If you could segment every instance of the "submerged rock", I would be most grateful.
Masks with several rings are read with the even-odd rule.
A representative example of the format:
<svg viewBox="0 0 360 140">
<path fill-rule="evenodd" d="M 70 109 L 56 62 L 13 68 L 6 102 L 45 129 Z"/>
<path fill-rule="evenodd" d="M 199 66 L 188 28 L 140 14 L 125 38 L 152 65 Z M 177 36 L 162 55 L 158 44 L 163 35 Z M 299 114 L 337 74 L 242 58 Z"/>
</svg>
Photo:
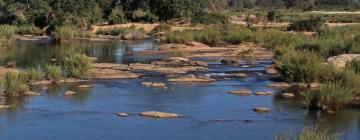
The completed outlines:
<svg viewBox="0 0 360 140">
<path fill-rule="evenodd" d="M 250 90 L 246 89 L 239 89 L 241 90 L 229 91 L 228 93 L 232 94 L 245 95 L 251 95 L 252 93 Z"/>
<path fill-rule="evenodd" d="M 157 87 L 166 88 L 166 84 L 165 83 L 155 82 L 142 82 L 141 85 L 148 87 Z"/>
<path fill-rule="evenodd" d="M 192 74 L 188 74 L 190 75 L 183 76 L 181 77 L 168 79 L 169 82 L 211 82 L 215 81 L 215 80 L 209 77 L 205 76 L 196 76 Z"/>
<path fill-rule="evenodd" d="M 64 94 L 64 96 L 72 96 L 78 94 L 76 92 L 72 91 L 66 91 Z"/>
<path fill-rule="evenodd" d="M 40 96 L 42 94 L 34 92 L 30 91 L 29 91 L 24 94 L 27 96 Z"/>
<path fill-rule="evenodd" d="M 123 117 L 128 117 L 132 114 L 125 112 L 120 112 L 116 114 L 118 115 L 116 116 Z"/>
<path fill-rule="evenodd" d="M 254 108 L 253 111 L 256 112 L 262 113 L 266 113 L 271 111 L 271 109 L 264 107 L 256 107 L 258 108 Z"/>
<path fill-rule="evenodd" d="M 148 111 L 146 112 L 141 112 L 140 115 L 142 116 L 156 118 L 178 118 L 182 117 L 181 115 L 174 113 L 163 112 L 153 111 Z"/>
<path fill-rule="evenodd" d="M 63 80 L 65 81 L 63 82 L 68 83 L 76 83 L 87 82 L 90 80 L 85 80 L 73 78 L 67 78 Z"/>
<path fill-rule="evenodd" d="M 222 59 L 220 62 L 223 64 L 237 64 L 238 62 L 236 60 L 228 59 Z"/>
<path fill-rule="evenodd" d="M 284 93 L 283 92 L 282 97 L 289 98 L 291 98 L 295 96 L 295 94 L 291 93 Z"/>
</svg>

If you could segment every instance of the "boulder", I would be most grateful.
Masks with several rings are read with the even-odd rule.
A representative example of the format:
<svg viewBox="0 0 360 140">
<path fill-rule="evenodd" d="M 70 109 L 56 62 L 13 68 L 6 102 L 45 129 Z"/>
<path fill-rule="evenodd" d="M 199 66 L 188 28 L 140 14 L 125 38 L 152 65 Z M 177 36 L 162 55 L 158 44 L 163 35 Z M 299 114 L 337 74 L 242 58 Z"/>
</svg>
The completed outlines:
<svg viewBox="0 0 360 140">
<path fill-rule="evenodd" d="M 128 117 L 132 114 L 125 112 L 120 112 L 116 114 L 118 115 L 116 116 L 123 117 Z"/>
<path fill-rule="evenodd" d="M 78 88 L 82 88 L 83 89 L 88 88 L 92 88 L 92 86 L 90 85 L 79 85 Z"/>
<path fill-rule="evenodd" d="M 266 96 L 273 95 L 273 93 L 272 92 L 268 92 L 258 91 L 260 92 L 256 92 L 255 95 L 258 96 Z"/>
<path fill-rule="evenodd" d="M 347 62 L 352 60 L 355 59 L 360 59 L 360 54 L 343 54 L 341 55 L 328 58 L 327 62 L 330 64 L 334 65 L 336 67 L 343 68 L 345 67 Z"/>
<path fill-rule="evenodd" d="M 145 117 L 160 118 L 178 118 L 182 117 L 181 115 L 174 113 L 163 112 L 153 111 L 148 111 L 146 112 L 141 112 L 140 115 Z"/>
<path fill-rule="evenodd" d="M 76 95 L 76 92 L 72 91 L 66 91 L 64 94 L 64 96 L 71 96 Z"/>
<path fill-rule="evenodd" d="M 215 80 L 209 77 L 205 76 L 196 76 L 192 74 L 188 74 L 190 75 L 180 76 L 182 77 L 168 79 L 169 82 L 211 82 L 215 81 Z"/>
<path fill-rule="evenodd" d="M 271 109 L 264 107 L 256 107 L 258 108 L 254 108 L 253 111 L 256 112 L 262 113 L 266 113 L 271 111 Z"/>
<path fill-rule="evenodd" d="M 141 85 L 148 87 L 157 87 L 166 88 L 166 84 L 165 83 L 155 82 L 142 82 Z"/>
<path fill-rule="evenodd" d="M 287 98 L 291 98 L 295 96 L 295 94 L 291 93 L 284 93 L 283 92 L 282 97 Z"/>
<path fill-rule="evenodd" d="M 228 92 L 228 93 L 242 95 L 251 95 L 252 93 L 250 90 L 246 89 L 239 89 L 241 90 L 237 90 Z"/>
<path fill-rule="evenodd" d="M 265 86 L 268 86 L 266 87 L 280 88 L 286 88 L 291 87 L 291 85 L 287 83 L 281 82 L 277 83 L 273 83 Z"/>
</svg>

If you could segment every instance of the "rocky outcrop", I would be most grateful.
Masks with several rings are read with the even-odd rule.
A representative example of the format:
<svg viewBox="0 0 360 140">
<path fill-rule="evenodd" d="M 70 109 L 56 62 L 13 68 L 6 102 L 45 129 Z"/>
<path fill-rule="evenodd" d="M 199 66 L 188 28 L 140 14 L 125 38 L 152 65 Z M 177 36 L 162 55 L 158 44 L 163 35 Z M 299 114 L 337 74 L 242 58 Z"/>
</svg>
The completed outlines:
<svg viewBox="0 0 360 140">
<path fill-rule="evenodd" d="M 335 67 L 344 68 L 346 65 L 346 63 L 354 59 L 360 59 L 360 54 L 343 54 L 341 55 L 328 58 L 327 62 L 330 64 L 334 65 Z"/>
<path fill-rule="evenodd" d="M 136 78 L 140 77 L 140 75 L 127 71 L 118 70 L 114 69 L 107 69 L 109 68 L 104 69 L 96 68 L 92 68 L 90 72 L 89 78 L 94 79 L 129 79 Z"/>
<path fill-rule="evenodd" d="M 250 90 L 246 89 L 239 89 L 241 90 L 229 91 L 228 93 L 232 94 L 245 95 L 251 95 L 252 93 Z"/>
<path fill-rule="evenodd" d="M 141 85 L 148 87 L 155 87 L 162 88 L 166 88 L 166 84 L 165 83 L 155 82 L 142 82 Z"/>
<path fill-rule="evenodd" d="M 192 74 L 187 75 L 176 78 L 171 78 L 167 80 L 170 82 L 214 82 L 215 80 L 209 77 L 205 76 L 196 76 Z"/>
<path fill-rule="evenodd" d="M 141 112 L 140 115 L 145 117 L 160 118 L 178 118 L 182 117 L 181 115 L 174 113 L 163 112 L 153 111 L 148 111 L 146 112 Z"/>
</svg>

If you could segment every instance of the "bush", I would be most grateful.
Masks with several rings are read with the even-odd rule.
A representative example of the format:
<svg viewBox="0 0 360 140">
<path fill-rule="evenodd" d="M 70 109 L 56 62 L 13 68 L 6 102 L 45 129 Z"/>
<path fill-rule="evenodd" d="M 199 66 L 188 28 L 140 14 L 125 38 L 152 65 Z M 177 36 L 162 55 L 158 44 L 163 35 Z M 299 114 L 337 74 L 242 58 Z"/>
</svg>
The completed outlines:
<svg viewBox="0 0 360 140">
<path fill-rule="evenodd" d="M 119 24 L 128 22 L 126 20 L 125 14 L 123 13 L 124 12 L 118 9 L 113 9 L 111 13 L 108 18 L 109 18 L 109 24 Z"/>
<path fill-rule="evenodd" d="M 339 140 L 339 137 L 340 135 L 336 133 L 331 133 L 326 129 L 322 129 L 318 127 L 313 128 L 309 128 L 305 127 L 307 128 L 303 128 L 300 133 L 293 134 L 295 133 L 291 132 L 283 132 L 282 134 L 278 135 L 275 136 L 275 140 Z"/>
<path fill-rule="evenodd" d="M 267 15 L 267 19 L 270 21 L 275 21 L 282 20 L 280 19 L 284 16 L 278 11 L 272 10 L 268 12 Z"/>
<path fill-rule="evenodd" d="M 223 39 L 226 43 L 234 45 L 239 44 L 245 42 L 254 42 L 256 43 L 257 41 L 255 36 L 253 32 L 250 30 L 234 31 L 231 30 L 226 32 L 225 31 Z"/>
<path fill-rule="evenodd" d="M 23 26 L 18 26 L 17 33 L 17 34 L 26 35 L 30 34 L 35 35 L 41 35 L 43 33 L 41 29 L 37 27 L 36 27 L 33 25 L 21 25 Z"/>
<path fill-rule="evenodd" d="M 347 61 L 346 67 L 347 69 L 352 70 L 357 73 L 360 73 L 360 59 L 354 59 L 352 60 L 348 62 Z"/>
<path fill-rule="evenodd" d="M 224 15 L 217 13 L 200 12 L 197 13 L 192 16 L 192 23 L 199 24 L 213 24 L 224 25 L 228 25 L 229 23 L 228 18 Z"/>
<path fill-rule="evenodd" d="M 194 37 L 195 41 L 197 41 L 211 46 L 215 46 L 219 45 L 223 43 L 223 35 L 221 31 L 214 29 L 204 29 L 206 30 L 194 31 Z"/>
<path fill-rule="evenodd" d="M 41 71 L 39 71 L 34 68 L 29 68 L 31 69 L 27 69 L 24 74 L 25 74 L 27 81 L 41 80 L 42 79 L 45 77 L 45 73 L 44 73 Z"/>
<path fill-rule="evenodd" d="M 305 100 L 306 106 L 307 104 L 310 109 L 318 108 L 324 111 L 336 111 L 343 107 L 346 104 L 350 102 L 353 98 L 353 90 L 338 83 L 328 83 L 322 86 L 318 90 L 314 91 L 306 91 L 303 95 L 305 96 Z"/>
<path fill-rule="evenodd" d="M 195 40 L 194 37 L 194 32 L 192 31 L 173 31 L 175 32 L 170 31 L 172 32 L 167 32 L 166 37 L 166 41 L 169 43 L 180 43 L 184 44 L 188 42 L 194 41 Z"/>
<path fill-rule="evenodd" d="M 14 26 L 6 25 L 0 25 L 0 45 L 7 45 L 14 41 L 15 41 L 15 34 L 17 30 L 18 29 Z"/>
<path fill-rule="evenodd" d="M 79 32 L 79 30 L 75 27 L 77 26 L 69 25 L 64 25 L 66 26 L 57 27 L 53 33 L 52 34 L 57 41 L 59 41 L 63 42 L 63 41 L 67 42 L 68 41 L 72 41 Z"/>
<path fill-rule="evenodd" d="M 277 70 L 278 70 L 284 79 L 285 80 L 289 82 L 314 82 L 319 81 L 321 72 L 322 65 L 321 62 L 321 58 L 315 54 L 305 51 L 290 51 L 281 56 L 275 60 Z"/>
<path fill-rule="evenodd" d="M 157 26 L 151 31 L 151 35 L 152 34 L 160 32 L 166 32 L 171 31 L 171 26 L 167 24 L 161 24 Z"/>
<path fill-rule="evenodd" d="M 120 27 L 116 28 L 104 29 L 101 28 L 95 33 L 99 35 L 99 34 L 104 35 L 109 35 L 116 36 L 132 32 L 143 33 L 146 31 L 142 28 L 137 29 L 136 27 L 132 26 L 130 27 Z"/>
<path fill-rule="evenodd" d="M 62 71 L 61 67 L 59 66 L 51 65 L 47 65 L 45 66 L 46 78 L 49 80 L 59 81 L 60 80 L 63 78 Z"/>
<path fill-rule="evenodd" d="M 68 77 L 77 78 L 86 78 L 91 68 L 92 62 L 86 55 L 76 53 L 78 54 L 72 54 L 68 56 L 63 60 L 63 64 Z"/>
<path fill-rule="evenodd" d="M 26 82 L 26 78 L 22 73 L 14 72 L 9 72 L 5 74 L 2 84 L 2 90 L 4 91 L 4 95 L 7 96 L 23 96 L 28 90 L 29 92 L 29 87 L 28 87 Z"/>
<path fill-rule="evenodd" d="M 320 18 L 322 17 L 314 17 L 316 18 L 312 18 L 305 20 L 299 20 L 292 23 L 290 25 L 288 28 L 288 30 L 297 31 L 319 31 L 325 24 L 325 22 Z"/>
</svg>

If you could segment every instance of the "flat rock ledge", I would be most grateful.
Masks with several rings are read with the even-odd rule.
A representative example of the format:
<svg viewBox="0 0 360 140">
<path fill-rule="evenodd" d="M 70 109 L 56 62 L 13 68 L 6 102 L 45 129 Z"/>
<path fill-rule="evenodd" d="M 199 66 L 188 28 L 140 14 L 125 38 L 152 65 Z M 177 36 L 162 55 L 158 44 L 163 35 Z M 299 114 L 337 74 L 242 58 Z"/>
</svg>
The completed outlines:
<svg viewBox="0 0 360 140">
<path fill-rule="evenodd" d="M 355 59 L 360 59 L 360 54 L 343 54 L 341 55 L 328 58 L 327 62 L 330 64 L 334 65 L 336 67 L 343 68 L 345 67 L 347 62 L 352 60 Z"/>
<path fill-rule="evenodd" d="M 197 76 L 190 74 L 191 75 L 187 75 L 176 78 L 171 78 L 167 80 L 170 82 L 212 82 L 216 81 L 216 80 L 206 76 Z"/>
<path fill-rule="evenodd" d="M 98 68 L 93 68 L 90 73 L 90 79 L 129 79 L 138 78 L 141 76 L 138 74 L 127 71 L 124 71 L 115 69 L 111 69 L 107 68 L 106 69 Z"/>
<path fill-rule="evenodd" d="M 140 115 L 141 116 L 147 117 L 158 118 L 178 118 L 182 117 L 181 115 L 174 113 L 163 112 L 153 111 L 149 111 L 145 112 L 141 112 Z"/>
<path fill-rule="evenodd" d="M 261 91 L 257 92 L 254 94 L 257 96 L 268 96 L 273 95 L 273 93 L 268 91 L 267 92 Z"/>
<path fill-rule="evenodd" d="M 252 93 L 250 90 L 246 89 L 241 89 L 239 90 L 230 91 L 227 93 L 234 94 L 241 95 L 248 96 L 246 95 L 251 95 Z"/>
<path fill-rule="evenodd" d="M 255 112 L 262 113 L 266 113 L 271 111 L 271 109 L 264 107 L 256 107 L 258 108 L 254 108 L 253 111 Z"/>
</svg>

